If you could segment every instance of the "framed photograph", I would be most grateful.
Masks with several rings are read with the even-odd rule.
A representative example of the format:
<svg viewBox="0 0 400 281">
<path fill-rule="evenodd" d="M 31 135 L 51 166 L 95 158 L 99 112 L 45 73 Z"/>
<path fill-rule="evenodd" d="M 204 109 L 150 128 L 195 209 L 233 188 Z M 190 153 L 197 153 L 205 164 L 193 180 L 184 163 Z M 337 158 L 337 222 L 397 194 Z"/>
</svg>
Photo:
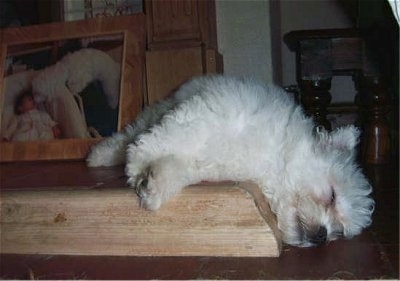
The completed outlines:
<svg viewBox="0 0 400 281">
<path fill-rule="evenodd" d="M 143 106 L 145 57 L 145 19 L 143 14 L 101 18 L 69 22 L 55 23 L 18 28 L 1 29 L 0 68 L 0 162 L 36 160 L 81 159 L 85 157 L 91 145 L 120 130 L 140 112 Z"/>
</svg>

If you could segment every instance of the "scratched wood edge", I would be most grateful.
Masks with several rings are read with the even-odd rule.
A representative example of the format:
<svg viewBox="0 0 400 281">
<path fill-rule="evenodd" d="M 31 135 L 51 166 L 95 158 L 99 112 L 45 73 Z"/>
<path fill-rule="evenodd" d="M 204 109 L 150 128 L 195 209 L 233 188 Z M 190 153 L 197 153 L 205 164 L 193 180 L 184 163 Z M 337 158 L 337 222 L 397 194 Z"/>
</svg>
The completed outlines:
<svg viewBox="0 0 400 281">
<path fill-rule="evenodd" d="M 124 256 L 220 256 L 243 257 L 278 257 L 281 250 L 280 237 L 276 227 L 276 222 L 265 201 L 250 183 L 198 185 L 187 187 L 176 197 L 172 199 L 154 213 L 140 208 L 138 198 L 132 189 L 118 188 L 54 191 L 56 190 L 9 191 L 1 192 L 0 209 L 1 237 L 0 254 L 26 254 Z"/>
<path fill-rule="evenodd" d="M 74 138 L 70 139 L 55 140 L 41 141 L 17 142 L 0 142 L 0 163 L 4 163 L 17 161 L 31 161 L 54 160 L 72 160 L 84 158 L 92 145 L 97 143 L 103 139 L 101 138 L 91 138 L 83 139 Z"/>
</svg>

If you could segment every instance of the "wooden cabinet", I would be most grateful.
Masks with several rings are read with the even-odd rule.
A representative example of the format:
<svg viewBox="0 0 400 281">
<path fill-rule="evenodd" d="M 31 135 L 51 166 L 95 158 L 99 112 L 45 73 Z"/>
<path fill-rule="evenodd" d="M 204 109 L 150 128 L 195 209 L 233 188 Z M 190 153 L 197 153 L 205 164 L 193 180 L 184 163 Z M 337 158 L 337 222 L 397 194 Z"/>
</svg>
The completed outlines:
<svg viewBox="0 0 400 281">
<path fill-rule="evenodd" d="M 216 73 L 221 72 L 219 67 L 217 64 L 219 54 L 214 49 L 206 49 L 201 46 L 196 47 L 192 47 L 173 49 L 169 49 L 149 51 L 146 54 L 147 88 L 148 94 L 147 96 L 149 104 L 164 98 L 172 93 L 184 82 L 195 76 L 210 73 Z"/>
<path fill-rule="evenodd" d="M 215 4 L 214 0 L 146 0 L 145 5 L 147 20 L 147 38 L 148 48 L 151 50 L 159 48 L 176 47 L 183 47 L 189 45 L 197 45 L 204 44 L 210 48 L 217 49 L 216 23 L 215 8 Z"/>
<path fill-rule="evenodd" d="M 147 100 L 149 104 L 164 98 L 170 94 L 184 82 L 195 76 L 211 73 L 218 73 L 222 72 L 222 57 L 217 51 L 217 41 L 215 9 L 215 4 L 214 0 L 146 0 L 145 5 L 147 24 L 147 44 L 146 61 L 147 83 Z"/>
</svg>

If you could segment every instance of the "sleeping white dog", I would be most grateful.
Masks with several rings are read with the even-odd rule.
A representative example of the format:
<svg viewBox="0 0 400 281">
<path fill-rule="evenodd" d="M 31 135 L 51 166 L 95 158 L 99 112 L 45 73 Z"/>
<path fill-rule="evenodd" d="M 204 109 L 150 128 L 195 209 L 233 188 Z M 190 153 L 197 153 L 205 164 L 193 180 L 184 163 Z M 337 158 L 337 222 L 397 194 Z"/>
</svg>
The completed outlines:
<svg viewBox="0 0 400 281">
<path fill-rule="evenodd" d="M 375 202 L 370 198 L 371 187 L 355 161 L 355 147 L 358 143 L 359 131 L 353 126 L 344 127 L 329 133 L 324 131 L 316 132 L 312 121 L 285 91 L 275 86 L 262 85 L 253 81 L 222 76 L 199 77 L 183 85 L 172 97 L 146 108 L 137 119 L 123 130 L 93 147 L 87 159 L 88 166 L 108 166 L 126 163 L 126 172 L 129 185 L 136 188 L 141 199 L 142 205 L 151 210 L 156 210 L 167 200 L 177 194 L 183 187 L 205 180 L 218 181 L 222 180 L 251 181 L 257 183 L 268 200 L 272 210 L 276 215 L 284 242 L 303 247 L 315 245 L 342 237 L 349 238 L 360 233 L 362 229 L 370 225 Z"/>
</svg>

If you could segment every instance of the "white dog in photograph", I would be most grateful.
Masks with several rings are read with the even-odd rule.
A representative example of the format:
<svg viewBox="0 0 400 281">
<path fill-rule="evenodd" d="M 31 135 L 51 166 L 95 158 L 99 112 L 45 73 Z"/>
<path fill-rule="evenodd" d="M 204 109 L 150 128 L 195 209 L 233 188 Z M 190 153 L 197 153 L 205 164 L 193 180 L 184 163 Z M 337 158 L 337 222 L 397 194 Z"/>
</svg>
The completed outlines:
<svg viewBox="0 0 400 281">
<path fill-rule="evenodd" d="M 55 64 L 47 67 L 40 71 L 32 81 L 32 86 L 36 101 L 41 102 L 54 99 L 58 96 L 69 92 L 73 94 L 78 94 L 84 90 L 90 83 L 96 80 L 101 82 L 103 90 L 107 98 L 108 103 L 111 108 L 115 109 L 118 105 L 119 96 L 120 72 L 121 65 L 113 60 L 107 53 L 96 49 L 85 48 L 66 55 Z"/>
<path fill-rule="evenodd" d="M 319 244 L 341 237 L 349 238 L 360 233 L 362 229 L 370 225 L 375 202 L 370 198 L 371 187 L 355 161 L 355 147 L 358 143 L 359 131 L 353 126 L 344 127 L 329 133 L 324 131 L 315 133 L 313 122 L 285 91 L 275 86 L 268 86 L 249 80 L 220 76 L 209 76 L 194 79 L 183 85 L 172 97 L 146 108 L 137 119 L 123 130 L 93 147 L 87 159 L 88 166 L 108 166 L 126 163 L 126 172 L 129 185 L 136 188 L 141 199 L 142 205 L 151 210 L 156 210 L 166 201 L 178 193 L 183 187 L 205 180 L 218 181 L 223 180 L 252 181 L 258 184 L 276 216 L 285 243 L 305 247 Z"/>
</svg>

